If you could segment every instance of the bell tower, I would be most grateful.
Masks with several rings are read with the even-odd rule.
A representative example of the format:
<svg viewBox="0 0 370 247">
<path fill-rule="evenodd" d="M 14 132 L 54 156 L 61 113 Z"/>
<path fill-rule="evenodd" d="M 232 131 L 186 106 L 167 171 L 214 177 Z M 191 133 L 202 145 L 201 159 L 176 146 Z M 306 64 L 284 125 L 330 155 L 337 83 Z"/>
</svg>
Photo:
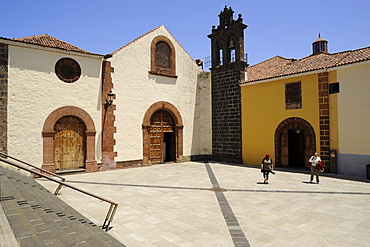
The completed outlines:
<svg viewBox="0 0 370 247">
<path fill-rule="evenodd" d="M 241 112 L 241 95 L 239 83 L 245 80 L 245 72 L 248 65 L 245 61 L 244 44 L 244 29 L 248 28 L 243 22 L 242 15 L 238 14 L 238 19 L 234 20 L 233 16 L 234 12 L 231 7 L 225 6 L 219 15 L 219 26 L 212 26 L 212 33 L 207 36 L 211 39 L 211 59 L 212 63 L 211 72 L 212 115 L 212 155 L 214 160 L 235 163 L 242 163 Z"/>
</svg>

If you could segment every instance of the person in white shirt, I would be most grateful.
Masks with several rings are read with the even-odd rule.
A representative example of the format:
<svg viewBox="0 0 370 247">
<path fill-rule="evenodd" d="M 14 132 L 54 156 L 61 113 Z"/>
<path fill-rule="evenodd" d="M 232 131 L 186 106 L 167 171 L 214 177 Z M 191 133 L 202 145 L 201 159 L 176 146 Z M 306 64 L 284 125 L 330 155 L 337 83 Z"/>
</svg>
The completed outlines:
<svg viewBox="0 0 370 247">
<path fill-rule="evenodd" d="M 316 168 L 318 162 L 321 161 L 321 158 L 319 157 L 317 152 L 314 153 L 314 154 L 309 160 L 310 165 L 311 173 L 310 183 L 313 183 L 313 179 L 315 175 L 316 176 L 316 180 L 317 184 L 320 184 L 319 176 L 320 170 L 317 166 Z"/>
</svg>

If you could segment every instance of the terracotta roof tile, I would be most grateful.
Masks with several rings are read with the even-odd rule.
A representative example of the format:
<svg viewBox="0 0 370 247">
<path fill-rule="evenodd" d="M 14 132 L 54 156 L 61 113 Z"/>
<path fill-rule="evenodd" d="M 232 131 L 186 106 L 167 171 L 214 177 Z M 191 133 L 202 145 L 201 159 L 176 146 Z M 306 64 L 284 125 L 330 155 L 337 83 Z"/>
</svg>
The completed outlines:
<svg viewBox="0 0 370 247">
<path fill-rule="evenodd" d="M 308 56 L 304 58 L 298 60 L 294 59 L 288 59 L 278 56 L 272 58 L 255 65 L 251 66 L 247 68 L 248 79 L 245 83 L 280 77 L 283 76 L 292 75 L 311 71 L 335 67 L 363 61 L 370 60 L 370 47 L 369 47 L 341 52 L 332 54 L 328 53 L 320 53 L 313 55 Z"/>
<path fill-rule="evenodd" d="M 16 38 L 12 40 L 30 44 L 38 45 L 46 47 L 55 48 L 64 50 L 68 51 L 72 51 L 82 53 L 96 55 L 100 55 L 98 54 L 94 54 L 72 45 L 68 43 L 53 37 L 47 34 L 42 34 L 44 35 L 38 35 L 20 38 Z"/>
</svg>

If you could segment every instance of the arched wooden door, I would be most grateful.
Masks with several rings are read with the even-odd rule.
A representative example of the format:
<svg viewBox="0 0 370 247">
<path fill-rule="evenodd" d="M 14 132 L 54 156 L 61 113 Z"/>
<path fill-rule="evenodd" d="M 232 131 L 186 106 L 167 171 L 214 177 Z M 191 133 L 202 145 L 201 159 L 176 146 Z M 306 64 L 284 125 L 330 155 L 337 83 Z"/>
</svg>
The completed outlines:
<svg viewBox="0 0 370 247">
<path fill-rule="evenodd" d="M 176 161 L 176 144 L 174 126 L 175 128 L 175 123 L 174 119 L 170 113 L 163 110 L 159 110 L 153 114 L 150 120 L 150 156 L 149 158 L 150 162 L 154 164 L 159 163 L 171 161 Z"/>
<path fill-rule="evenodd" d="M 83 121 L 76 117 L 71 116 L 67 116 L 59 119 L 56 123 L 54 127 L 55 134 L 54 137 L 54 157 L 55 167 L 56 171 L 80 169 L 85 167 L 86 145 L 86 127 Z"/>
</svg>

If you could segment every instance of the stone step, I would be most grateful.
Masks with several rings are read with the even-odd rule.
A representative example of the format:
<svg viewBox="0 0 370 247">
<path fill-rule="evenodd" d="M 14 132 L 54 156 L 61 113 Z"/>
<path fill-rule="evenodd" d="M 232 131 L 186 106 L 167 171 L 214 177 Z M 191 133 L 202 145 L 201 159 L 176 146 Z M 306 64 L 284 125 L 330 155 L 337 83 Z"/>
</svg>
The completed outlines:
<svg viewBox="0 0 370 247">
<path fill-rule="evenodd" d="M 78 244 L 80 246 L 125 246 L 102 229 L 72 208 L 67 204 L 51 193 L 31 178 L 25 176 L 15 171 L 0 167 L 1 191 L 1 197 L 8 197 L 12 196 L 15 199 L 2 201 L 2 206 L 14 233 L 14 234 L 21 246 L 73 246 Z"/>
</svg>

